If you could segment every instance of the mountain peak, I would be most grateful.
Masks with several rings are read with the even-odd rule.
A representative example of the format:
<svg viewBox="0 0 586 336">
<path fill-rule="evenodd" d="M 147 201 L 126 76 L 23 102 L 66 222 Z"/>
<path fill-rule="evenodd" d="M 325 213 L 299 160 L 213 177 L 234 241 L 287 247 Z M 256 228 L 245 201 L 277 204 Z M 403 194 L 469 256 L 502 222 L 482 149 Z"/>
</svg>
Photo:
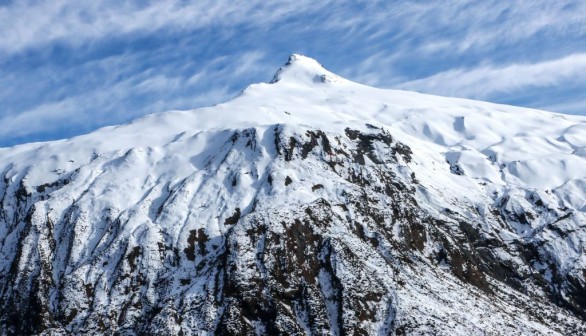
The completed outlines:
<svg viewBox="0 0 586 336">
<path fill-rule="evenodd" d="M 301 64 L 310 64 L 317 65 L 321 67 L 322 67 L 321 64 L 314 59 L 304 55 L 300 54 L 292 54 L 291 56 L 290 54 L 288 61 L 286 65 Z"/>
<path fill-rule="evenodd" d="M 392 90 L 375 89 L 337 77 L 311 58 L 293 54 L 270 85 L 257 85 L 232 101 L 204 109 L 151 114 L 124 126 L 106 128 L 69 140 L 0 149 L 0 335 L 53 335 L 103 333 L 187 335 L 202 334 L 357 334 L 374 335 L 419 334 L 464 335 L 477 334 L 586 335 L 586 206 L 586 116 L 563 116 L 527 109 Z"/>
<path fill-rule="evenodd" d="M 276 73 L 270 83 L 285 82 L 291 82 L 304 84 L 338 82 L 344 79 L 327 70 L 318 62 L 314 59 L 300 54 L 292 54 L 285 65 L 280 68 Z"/>
</svg>

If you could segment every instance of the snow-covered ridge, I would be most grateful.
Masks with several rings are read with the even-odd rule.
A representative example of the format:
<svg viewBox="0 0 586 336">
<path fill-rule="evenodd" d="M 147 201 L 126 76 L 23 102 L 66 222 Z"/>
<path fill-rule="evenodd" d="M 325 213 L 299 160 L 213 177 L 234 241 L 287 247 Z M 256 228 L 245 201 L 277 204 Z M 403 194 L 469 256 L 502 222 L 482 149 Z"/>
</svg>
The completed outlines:
<svg viewBox="0 0 586 336">
<path fill-rule="evenodd" d="M 73 139 L 0 148 L 0 303 L 0 328 L 15 333 L 50 332 L 205 333 L 248 333 L 365 334 L 414 333 L 449 334 L 493 333 L 560 334 L 586 331 L 586 288 L 586 117 L 570 116 L 517 107 L 369 87 L 338 77 L 307 56 L 292 55 L 270 83 L 253 84 L 229 102 L 201 109 L 152 114 L 125 125 L 108 127 Z"/>
<path fill-rule="evenodd" d="M 534 188 L 555 188 L 573 184 L 586 176 L 586 122 L 586 117 L 564 115 L 529 109 L 462 99 L 448 98 L 403 91 L 376 89 L 353 83 L 329 72 L 313 59 L 299 55 L 292 55 L 286 65 L 278 71 L 272 84 L 257 84 L 249 86 L 237 99 L 212 107 L 186 111 L 175 111 L 149 115 L 126 125 L 106 128 L 69 140 L 20 146 L 0 149 L 1 162 L 13 162 L 15 170 L 22 170 L 33 162 L 39 176 L 38 180 L 33 178 L 34 172 L 29 172 L 30 184 L 41 184 L 49 176 L 48 171 L 66 169 L 56 164 L 66 162 L 68 167 L 76 166 L 68 161 L 83 163 L 89 152 L 97 154 L 141 146 L 146 147 L 171 143 L 178 134 L 188 135 L 216 129 L 232 129 L 267 126 L 276 124 L 301 125 L 327 130 L 340 131 L 350 123 L 369 124 L 388 128 L 407 143 L 429 148 L 435 153 L 442 153 L 452 164 L 458 164 L 469 176 L 503 185 L 509 184 Z M 575 206 L 581 208 L 580 200 L 572 200 Z M 64 160 L 55 160 L 62 155 Z"/>
</svg>

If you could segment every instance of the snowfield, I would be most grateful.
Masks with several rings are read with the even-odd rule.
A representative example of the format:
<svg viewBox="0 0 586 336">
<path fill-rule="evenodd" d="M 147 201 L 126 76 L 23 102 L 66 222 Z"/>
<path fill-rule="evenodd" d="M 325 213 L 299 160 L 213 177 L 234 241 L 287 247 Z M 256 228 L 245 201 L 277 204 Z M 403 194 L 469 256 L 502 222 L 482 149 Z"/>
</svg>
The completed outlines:
<svg viewBox="0 0 586 336">
<path fill-rule="evenodd" d="M 565 115 L 517 107 L 363 86 L 335 75 L 310 58 L 294 54 L 269 83 L 253 84 L 231 101 L 208 108 L 152 114 L 125 125 L 106 128 L 67 140 L 28 144 L 0 150 L 0 334 L 150 334 L 201 335 L 211 334 L 504 335 L 578 335 L 586 332 L 586 117 Z"/>
</svg>

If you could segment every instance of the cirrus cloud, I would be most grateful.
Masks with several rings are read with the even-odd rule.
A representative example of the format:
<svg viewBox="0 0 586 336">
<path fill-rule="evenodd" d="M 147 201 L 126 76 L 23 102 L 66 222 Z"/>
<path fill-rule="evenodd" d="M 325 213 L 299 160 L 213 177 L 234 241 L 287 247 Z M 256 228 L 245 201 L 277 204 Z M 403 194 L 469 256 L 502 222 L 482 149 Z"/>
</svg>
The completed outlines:
<svg viewBox="0 0 586 336">
<path fill-rule="evenodd" d="M 352 80 L 371 85 L 546 108 L 569 113 L 582 113 L 582 103 L 576 93 L 583 92 L 586 46 L 575 42 L 586 38 L 585 1 L 545 1 L 448 0 L 441 2 L 407 1 L 320 1 L 298 0 L 268 1 L 186 0 L 117 2 L 111 1 L 22 0 L 0 3 L 0 120 L 0 146 L 32 141 L 62 138 L 86 132 L 99 127 L 126 122 L 147 113 L 175 109 L 186 109 L 221 102 L 251 83 L 270 80 L 274 72 L 291 53 L 302 53 L 315 58 L 331 70 Z"/>
</svg>

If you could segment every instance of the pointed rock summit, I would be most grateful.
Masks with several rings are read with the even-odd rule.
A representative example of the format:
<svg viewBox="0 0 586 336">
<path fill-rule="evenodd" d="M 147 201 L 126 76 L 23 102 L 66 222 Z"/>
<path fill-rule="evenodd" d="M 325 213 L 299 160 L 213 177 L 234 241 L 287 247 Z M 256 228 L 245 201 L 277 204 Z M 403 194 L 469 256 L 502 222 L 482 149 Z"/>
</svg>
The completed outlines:
<svg viewBox="0 0 586 336">
<path fill-rule="evenodd" d="M 316 60 L 306 56 L 298 54 L 292 54 L 285 65 L 280 68 L 272 79 L 271 84 L 281 82 L 305 84 L 322 83 L 340 82 L 344 80 L 335 74 L 327 70 L 318 62 Z"/>
</svg>

